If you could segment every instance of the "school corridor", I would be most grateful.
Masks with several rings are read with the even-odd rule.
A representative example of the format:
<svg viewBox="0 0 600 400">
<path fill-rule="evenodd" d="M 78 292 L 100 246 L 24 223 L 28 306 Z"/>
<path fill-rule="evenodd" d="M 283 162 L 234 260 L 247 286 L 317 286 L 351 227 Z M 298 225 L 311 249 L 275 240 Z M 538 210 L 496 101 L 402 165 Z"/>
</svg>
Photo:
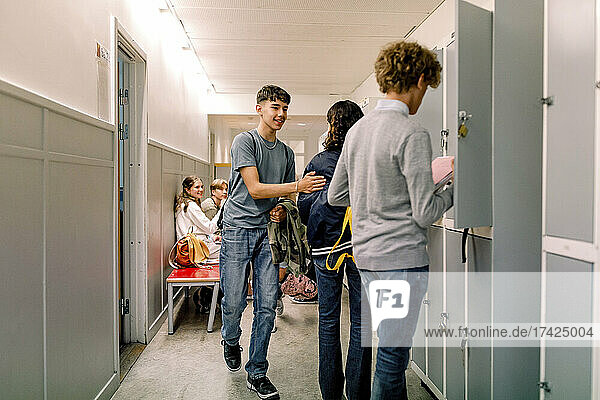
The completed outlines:
<svg viewBox="0 0 600 400">
<path fill-rule="evenodd" d="M 330 186 L 331 180 L 304 188 L 305 167 L 333 141 L 334 123 L 327 110 L 348 99 L 363 119 L 387 107 L 405 113 L 407 124 L 422 133 L 422 170 L 441 158 L 451 166 L 438 190 L 453 189 L 453 197 L 435 222 L 422 227 L 420 247 L 429 267 L 406 373 L 409 400 L 600 400 L 600 0 L 100 0 L 68 1 L 0 0 L 0 321 L 0 400 L 257 399 L 257 393 L 248 390 L 246 370 L 253 313 L 251 298 L 242 316 L 242 370 L 231 374 L 225 364 L 221 329 L 224 317 L 219 306 L 206 313 L 197 311 L 183 284 L 173 286 L 176 243 L 183 235 L 176 219 L 190 204 L 200 210 L 202 201 L 214 201 L 215 218 L 199 212 L 210 231 L 202 238 L 220 247 L 225 226 L 240 215 L 217 225 L 220 203 L 249 177 L 239 171 L 255 165 L 231 155 L 248 131 L 259 144 L 244 150 L 258 159 L 260 149 L 286 149 L 282 171 L 266 167 L 256 179 L 279 173 L 281 194 L 261 198 L 247 186 L 247 200 L 253 205 Z M 319 305 L 293 303 L 287 295 L 268 348 L 269 376 L 283 400 L 322 399 L 319 381 Z M 418 42 L 442 70 L 423 86 L 424 73 L 418 71 L 408 92 L 422 94 L 404 105 L 381 92 L 375 62 L 385 44 L 402 41 Z M 418 201 L 399 191 L 390 176 L 371 175 L 347 190 L 370 204 L 396 196 L 412 207 Z M 390 147 L 377 140 L 361 149 L 377 164 L 405 168 L 405 160 L 389 156 Z M 263 109 L 256 93 L 267 85 L 277 85 L 292 97 L 273 110 Z M 342 293 L 342 355 L 346 361 L 350 327 L 347 278 Z M 218 262 L 201 278 L 187 276 L 189 285 L 222 285 Z M 256 136 L 265 112 L 271 112 L 273 141 Z M 385 231 L 394 221 L 371 214 L 373 225 Z M 274 218 L 247 208 L 243 218 Z M 389 320 L 406 318 L 390 309 Z M 435 193 L 427 172 L 428 196 Z M 229 253 L 230 259 L 242 254 L 239 247 Z M 354 209 L 355 223 L 364 209 Z M 319 257 L 334 251 L 324 246 Z"/>
</svg>

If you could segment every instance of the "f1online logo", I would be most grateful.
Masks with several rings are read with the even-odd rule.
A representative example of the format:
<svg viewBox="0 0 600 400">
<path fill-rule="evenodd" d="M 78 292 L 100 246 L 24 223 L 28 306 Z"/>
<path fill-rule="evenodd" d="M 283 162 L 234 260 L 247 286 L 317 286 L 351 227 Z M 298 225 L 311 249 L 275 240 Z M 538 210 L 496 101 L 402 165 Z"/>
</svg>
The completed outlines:
<svg viewBox="0 0 600 400">
<path fill-rule="evenodd" d="M 403 319 L 408 315 L 410 300 L 410 284 L 404 280 L 376 280 L 369 283 L 369 300 L 372 324 L 372 330 L 376 331 L 382 320 L 389 319 Z"/>
</svg>

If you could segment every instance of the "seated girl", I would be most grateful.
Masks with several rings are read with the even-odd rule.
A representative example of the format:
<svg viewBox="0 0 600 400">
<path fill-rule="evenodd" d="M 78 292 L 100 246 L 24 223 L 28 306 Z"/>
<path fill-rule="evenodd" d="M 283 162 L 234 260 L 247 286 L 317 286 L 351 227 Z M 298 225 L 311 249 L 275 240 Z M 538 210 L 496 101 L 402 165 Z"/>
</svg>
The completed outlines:
<svg viewBox="0 0 600 400">
<path fill-rule="evenodd" d="M 182 192 L 176 197 L 174 209 L 175 209 L 176 228 L 177 240 L 184 236 L 191 230 L 198 238 L 206 243 L 210 252 L 209 260 L 218 260 L 220 248 L 220 236 L 214 234 L 218 231 L 217 223 L 220 213 L 217 213 L 212 220 L 206 217 L 201 208 L 200 201 L 204 192 L 204 188 L 202 180 L 196 176 L 187 176 L 182 183 Z"/>
</svg>

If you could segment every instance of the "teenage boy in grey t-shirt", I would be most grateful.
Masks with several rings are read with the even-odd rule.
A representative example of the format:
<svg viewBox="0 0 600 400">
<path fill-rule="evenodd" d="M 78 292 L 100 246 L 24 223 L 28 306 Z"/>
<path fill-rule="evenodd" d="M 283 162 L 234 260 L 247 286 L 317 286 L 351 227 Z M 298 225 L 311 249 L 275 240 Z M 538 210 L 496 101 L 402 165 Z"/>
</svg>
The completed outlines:
<svg viewBox="0 0 600 400">
<path fill-rule="evenodd" d="M 384 100 L 380 100 L 376 108 L 356 123 L 349 131 L 328 192 L 328 202 L 336 206 L 352 205 L 352 219 L 354 256 L 366 291 L 373 280 L 406 280 L 410 285 L 410 299 L 408 305 L 408 314 L 405 318 L 383 320 L 378 328 L 379 346 L 371 399 L 407 398 L 404 373 L 409 361 L 409 353 L 422 299 L 427 288 L 428 271 L 427 228 L 441 216 L 453 203 L 452 187 L 440 193 L 434 193 L 431 166 L 431 145 L 428 132 L 408 117 L 417 112 L 428 86 L 438 87 L 441 67 L 434 53 L 415 43 L 397 42 L 388 45 L 381 50 L 375 64 L 375 75 L 381 90 L 386 95 Z"/>
<path fill-rule="evenodd" d="M 279 399 L 278 391 L 266 376 L 268 365 L 266 358 L 270 337 L 274 322 L 278 288 L 278 268 L 273 264 L 267 232 L 267 221 L 281 222 L 286 216 L 282 206 L 276 206 L 277 198 L 285 196 L 293 198 L 297 192 L 309 193 L 323 189 L 326 180 L 312 172 L 299 181 L 295 181 L 294 151 L 277 139 L 276 134 L 286 121 L 290 95 L 278 86 L 269 85 L 260 89 L 257 95 L 256 111 L 260 117 L 258 128 L 236 135 L 230 152 L 232 165 L 228 201 L 224 204 L 223 215 L 222 245 L 220 253 L 220 281 L 224 296 L 222 300 L 222 344 L 224 348 L 224 361 L 231 372 L 241 369 L 240 320 L 246 306 L 247 280 L 251 262 L 253 277 L 254 314 L 249 351 L 249 359 L 245 366 L 248 375 L 247 387 L 256 392 L 261 399 Z"/>
</svg>

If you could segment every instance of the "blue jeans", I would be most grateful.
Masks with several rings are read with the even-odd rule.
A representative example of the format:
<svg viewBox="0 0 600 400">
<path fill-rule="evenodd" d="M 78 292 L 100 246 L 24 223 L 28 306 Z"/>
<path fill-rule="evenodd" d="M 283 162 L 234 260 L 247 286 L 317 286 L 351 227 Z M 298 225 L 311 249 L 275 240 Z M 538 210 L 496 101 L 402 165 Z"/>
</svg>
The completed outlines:
<svg viewBox="0 0 600 400">
<path fill-rule="evenodd" d="M 410 298 L 408 315 L 402 319 L 386 319 L 381 322 L 377 331 L 379 339 L 379 344 L 376 361 L 376 366 L 371 395 L 372 400 L 394 399 L 407 400 L 407 394 L 405 372 L 409 362 L 409 353 L 423 298 L 427 290 L 429 266 L 416 268 L 392 270 L 388 271 L 376 271 L 360 270 L 360 276 L 366 291 L 373 280 L 406 280 L 410 286 Z M 369 301 L 376 301 L 376 299 L 369 299 Z"/>
<path fill-rule="evenodd" d="M 224 294 L 221 305 L 223 325 L 221 331 L 222 337 L 228 345 L 238 345 L 242 331 L 240 325 L 242 314 L 246 307 L 247 285 L 250 263 L 252 263 L 253 301 L 253 319 L 249 350 L 249 359 L 245 367 L 250 377 L 254 378 L 266 375 L 268 367 L 267 354 L 271 333 L 274 323 L 278 289 L 278 269 L 272 262 L 272 257 L 266 228 L 247 229 L 226 226 L 223 230 L 220 258 L 220 283 Z"/>
<path fill-rule="evenodd" d="M 352 259 L 346 259 L 338 271 L 329 271 L 325 265 L 325 256 L 314 256 L 313 260 L 317 277 L 319 306 L 319 381 L 321 393 L 324 400 L 341 399 L 344 387 L 344 374 L 342 364 L 342 353 L 340 337 L 340 322 L 341 302 L 344 272 L 345 270 L 348 282 L 350 319 L 350 336 L 345 370 L 346 376 L 346 395 L 349 400 L 370 398 L 371 374 L 371 348 L 361 348 L 361 282 L 358 270 Z"/>
</svg>

